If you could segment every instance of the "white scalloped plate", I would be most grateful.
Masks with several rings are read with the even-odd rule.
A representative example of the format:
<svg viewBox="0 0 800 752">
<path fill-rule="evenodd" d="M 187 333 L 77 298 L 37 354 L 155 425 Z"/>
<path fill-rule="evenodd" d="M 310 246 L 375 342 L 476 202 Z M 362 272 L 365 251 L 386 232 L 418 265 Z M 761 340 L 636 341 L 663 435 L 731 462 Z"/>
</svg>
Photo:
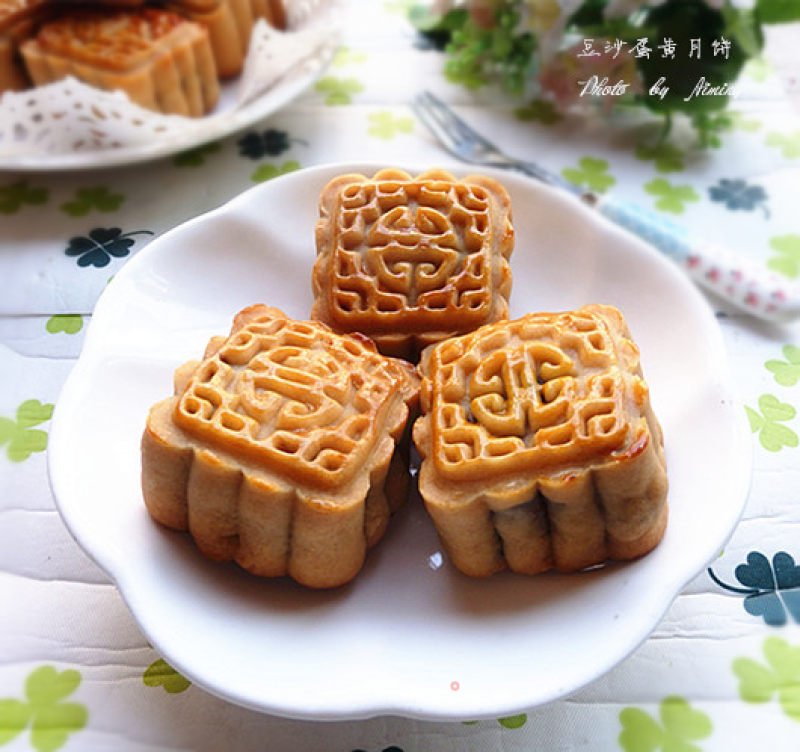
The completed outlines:
<svg viewBox="0 0 800 752">
<path fill-rule="evenodd" d="M 709 306 L 681 273 L 649 247 L 601 219 L 572 198 L 510 173 L 495 174 L 510 190 L 515 214 L 513 316 L 536 310 L 565 310 L 590 302 L 612 303 L 622 309 L 642 350 L 642 362 L 666 438 L 672 518 L 660 547 L 638 561 L 578 574 L 527 577 L 504 573 L 479 581 L 460 575 L 446 559 L 418 498 L 412 498 L 352 584 L 334 591 L 314 593 L 286 580 L 264 580 L 204 559 L 186 537 L 154 524 L 144 508 L 139 485 L 139 441 L 149 405 L 170 393 L 174 367 L 199 355 L 210 335 L 227 332 L 234 312 L 257 301 L 277 306 L 296 318 L 306 318 L 312 301 L 310 281 L 318 194 L 328 179 L 341 172 L 374 170 L 375 166 L 337 165 L 293 173 L 254 188 L 219 209 L 184 224 L 147 245 L 116 275 L 97 305 L 81 357 L 58 400 L 51 431 L 49 457 L 52 483 L 63 518 L 77 540 L 114 580 L 148 638 L 170 664 L 200 686 L 235 703 L 284 716 L 312 719 L 342 719 L 397 714 L 425 719 L 472 719 L 507 716 L 565 695 L 594 680 L 630 654 L 651 632 L 684 585 L 716 556 L 740 517 L 749 486 L 751 442 L 743 411 L 732 395 L 721 334 Z"/>
</svg>

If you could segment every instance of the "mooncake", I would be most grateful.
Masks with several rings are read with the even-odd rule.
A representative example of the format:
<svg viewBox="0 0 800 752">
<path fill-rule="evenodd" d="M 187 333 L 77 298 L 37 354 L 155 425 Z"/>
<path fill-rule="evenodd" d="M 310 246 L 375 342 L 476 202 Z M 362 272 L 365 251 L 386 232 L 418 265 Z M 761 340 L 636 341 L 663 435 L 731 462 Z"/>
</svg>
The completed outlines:
<svg viewBox="0 0 800 752">
<path fill-rule="evenodd" d="M 654 414 L 640 364 L 640 356 L 621 313 L 611 306 L 589 305 L 572 312 L 530 314 L 518 319 L 484 326 L 474 332 L 433 345 L 424 351 L 419 367 L 422 378 L 420 414 L 412 435 L 422 458 L 418 487 L 442 542 L 454 565 L 465 574 L 480 577 L 508 568 L 518 573 L 533 574 L 552 569 L 569 572 L 616 560 L 634 559 L 652 550 L 662 538 L 667 520 L 667 476 L 661 428 Z"/>
<path fill-rule="evenodd" d="M 506 318 L 512 281 L 509 260 L 514 243 L 510 198 L 501 184 L 488 177 L 473 174 L 460 180 L 443 170 L 431 170 L 415 177 L 399 169 L 383 169 L 370 178 L 359 174 L 342 175 L 329 182 L 321 192 L 316 237 L 317 254 L 312 281 L 314 300 L 311 316 L 340 332 L 360 331 L 374 340 L 382 353 L 415 361 L 423 346 Z"/>
<path fill-rule="evenodd" d="M 30 85 L 19 51 L 19 46 L 33 31 L 37 23 L 41 22 L 50 13 L 47 0 L 0 0 L 0 93 L 7 90 L 22 90 Z"/>
<path fill-rule="evenodd" d="M 277 28 L 283 28 L 286 22 L 284 9 L 281 0 L 173 0 L 169 7 L 188 18 L 201 24 L 208 29 L 213 54 L 219 76 L 224 78 L 236 75 L 241 72 L 247 53 L 253 28 L 258 19 L 263 18 L 271 25 Z"/>
<path fill-rule="evenodd" d="M 21 50 L 29 73 L 35 85 L 43 85 L 70 75 L 98 88 L 109 90 L 121 89 L 137 104 L 156 111 L 187 116 L 201 116 L 214 107 L 219 95 L 219 83 L 206 28 L 169 11 L 148 7 L 133 11 L 111 10 L 77 10 L 42 26 L 34 38 L 22 43 Z"/>
<path fill-rule="evenodd" d="M 189 362 L 176 371 L 175 395 L 151 407 L 142 441 L 142 482 L 144 501 L 153 519 L 171 528 L 188 531 L 202 553 L 213 560 L 233 560 L 253 574 L 269 577 L 286 575 L 311 588 L 331 588 L 346 583 L 360 571 L 368 549 L 382 538 L 390 517 L 408 495 L 409 412 L 415 410 L 420 382 L 411 364 L 382 356 L 368 339 L 359 335 L 338 335 L 319 322 L 293 321 L 276 309 L 257 304 L 237 314 L 229 336 L 212 338 L 201 362 Z"/>
</svg>

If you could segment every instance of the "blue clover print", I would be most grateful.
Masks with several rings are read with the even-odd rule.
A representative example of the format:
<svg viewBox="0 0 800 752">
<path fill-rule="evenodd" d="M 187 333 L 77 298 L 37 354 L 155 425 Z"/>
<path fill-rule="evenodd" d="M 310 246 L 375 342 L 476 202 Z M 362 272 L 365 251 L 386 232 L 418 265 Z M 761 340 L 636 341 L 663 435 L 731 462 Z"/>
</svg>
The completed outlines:
<svg viewBox="0 0 800 752">
<path fill-rule="evenodd" d="M 752 211 L 760 207 L 766 216 L 770 216 L 766 205 L 767 195 L 762 186 L 747 183 L 741 179 L 728 179 L 722 178 L 717 185 L 709 188 L 709 194 L 712 201 L 722 203 L 730 210 L 739 210 Z"/>
<path fill-rule="evenodd" d="M 248 132 L 237 141 L 240 156 L 256 160 L 268 155 L 273 156 L 279 155 L 290 148 L 292 142 L 305 143 L 297 139 L 290 139 L 286 131 L 274 129 L 269 129 L 260 133 L 253 131 Z"/>
<path fill-rule="evenodd" d="M 750 615 L 762 617 L 768 626 L 784 626 L 788 619 L 787 612 L 796 623 L 800 623 L 800 569 L 791 555 L 783 551 L 775 554 L 771 563 L 761 552 L 753 551 L 748 554 L 746 563 L 738 565 L 734 572 L 736 578 L 743 587 L 732 586 L 720 580 L 709 567 L 708 572 L 712 580 L 728 591 L 745 595 L 744 608 Z"/>
<path fill-rule="evenodd" d="M 154 234 L 150 231 L 144 230 L 135 231 L 123 234 L 121 228 L 95 228 L 90 231 L 87 236 L 78 236 L 71 238 L 65 251 L 65 255 L 78 257 L 77 262 L 78 266 L 83 267 L 93 266 L 99 268 L 105 267 L 110 263 L 111 257 L 125 257 L 130 253 L 130 249 L 135 242 L 132 237 L 139 234 Z"/>
</svg>

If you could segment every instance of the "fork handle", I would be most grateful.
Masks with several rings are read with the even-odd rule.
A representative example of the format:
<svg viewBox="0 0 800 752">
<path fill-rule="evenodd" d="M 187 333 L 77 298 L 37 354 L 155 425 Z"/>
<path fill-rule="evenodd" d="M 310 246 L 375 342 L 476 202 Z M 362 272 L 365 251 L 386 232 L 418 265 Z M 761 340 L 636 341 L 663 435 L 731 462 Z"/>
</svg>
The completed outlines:
<svg viewBox="0 0 800 752">
<path fill-rule="evenodd" d="M 600 197 L 594 207 L 606 218 L 650 243 L 681 266 L 696 282 L 747 313 L 772 321 L 788 321 L 800 315 L 800 288 L 796 285 L 788 284 L 762 267 L 718 244 L 691 237 L 685 228 L 650 210 L 632 203 L 616 200 L 610 197 Z"/>
</svg>

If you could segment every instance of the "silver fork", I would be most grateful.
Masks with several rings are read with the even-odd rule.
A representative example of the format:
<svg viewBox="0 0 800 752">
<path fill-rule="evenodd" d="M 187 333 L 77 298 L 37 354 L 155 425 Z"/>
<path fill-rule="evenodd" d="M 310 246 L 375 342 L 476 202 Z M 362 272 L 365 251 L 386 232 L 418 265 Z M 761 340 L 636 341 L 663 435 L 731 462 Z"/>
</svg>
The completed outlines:
<svg viewBox="0 0 800 752">
<path fill-rule="evenodd" d="M 790 285 L 764 268 L 718 244 L 691 237 L 686 228 L 670 221 L 651 210 L 576 186 L 538 164 L 509 156 L 474 129 L 429 91 L 422 91 L 411 104 L 416 114 L 445 149 L 459 160 L 481 166 L 514 170 L 573 194 L 611 221 L 643 239 L 684 268 L 694 281 L 752 315 L 771 321 L 788 321 L 800 315 L 800 290 L 797 285 Z"/>
</svg>

